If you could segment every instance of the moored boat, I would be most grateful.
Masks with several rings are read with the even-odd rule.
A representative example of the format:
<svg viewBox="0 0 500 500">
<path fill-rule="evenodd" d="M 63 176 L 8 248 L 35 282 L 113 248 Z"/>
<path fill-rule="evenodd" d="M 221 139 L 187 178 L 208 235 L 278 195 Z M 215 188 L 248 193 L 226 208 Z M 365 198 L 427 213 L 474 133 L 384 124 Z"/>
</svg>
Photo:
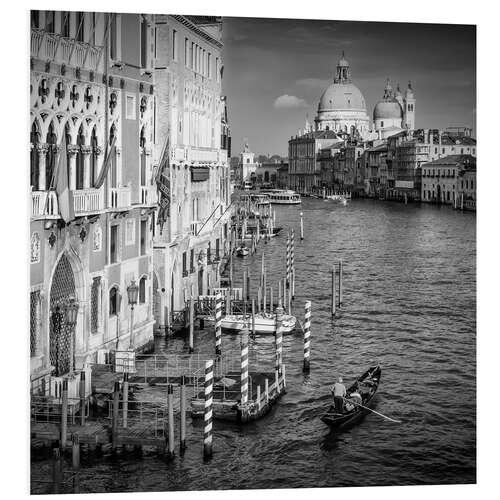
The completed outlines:
<svg viewBox="0 0 500 500">
<path fill-rule="evenodd" d="M 282 190 L 274 189 L 272 190 L 267 190 L 265 193 L 269 198 L 271 204 L 301 204 L 301 196 L 297 193 L 291 190 Z"/>
<path fill-rule="evenodd" d="M 252 329 L 252 323 L 251 316 L 239 314 L 231 314 L 222 318 L 221 327 L 226 330 L 240 331 L 245 328 Z M 255 332 L 264 334 L 269 333 L 275 333 L 276 329 L 276 316 L 268 313 L 260 313 L 255 315 Z M 282 323 L 283 333 L 289 333 L 294 329 L 296 322 L 295 316 L 283 314 Z"/>
<path fill-rule="evenodd" d="M 346 391 L 346 401 L 343 413 L 336 413 L 334 405 L 331 405 L 327 411 L 321 418 L 323 422 L 333 428 L 341 428 L 355 423 L 368 411 L 361 406 L 368 407 L 378 388 L 381 374 L 381 369 L 378 365 L 370 368 L 357 379 Z"/>
<path fill-rule="evenodd" d="M 249 253 L 249 248 L 245 246 L 242 245 L 237 248 L 236 249 L 236 255 L 242 257 L 244 257 L 248 255 Z"/>
</svg>

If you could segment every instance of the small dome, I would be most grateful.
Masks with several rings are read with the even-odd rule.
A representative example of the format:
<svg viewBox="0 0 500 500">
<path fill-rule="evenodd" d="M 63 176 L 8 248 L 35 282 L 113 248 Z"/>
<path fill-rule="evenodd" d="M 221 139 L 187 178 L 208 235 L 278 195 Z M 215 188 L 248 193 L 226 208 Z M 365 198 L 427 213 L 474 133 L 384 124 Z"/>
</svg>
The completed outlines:
<svg viewBox="0 0 500 500">
<path fill-rule="evenodd" d="M 349 67 L 349 64 L 347 60 L 343 57 L 338 61 L 338 62 L 337 66 L 344 67 Z"/>
<path fill-rule="evenodd" d="M 401 119 L 403 116 L 403 111 L 400 104 L 395 100 L 387 100 L 383 101 L 379 101 L 376 105 L 374 109 L 373 118 L 374 120 L 381 119 Z"/>
<path fill-rule="evenodd" d="M 324 92 L 320 100 L 318 107 L 318 112 L 341 110 L 365 110 L 366 108 L 364 97 L 359 89 L 353 83 L 332 83 Z"/>
</svg>

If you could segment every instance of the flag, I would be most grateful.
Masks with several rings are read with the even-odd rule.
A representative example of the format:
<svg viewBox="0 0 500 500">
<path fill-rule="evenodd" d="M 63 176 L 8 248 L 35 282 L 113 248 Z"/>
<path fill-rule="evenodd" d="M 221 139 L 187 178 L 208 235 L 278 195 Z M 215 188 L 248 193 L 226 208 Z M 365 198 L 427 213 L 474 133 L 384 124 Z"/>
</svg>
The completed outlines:
<svg viewBox="0 0 500 500">
<path fill-rule="evenodd" d="M 59 210 L 61 216 L 65 223 L 67 223 L 75 219 L 73 196 L 73 192 L 69 189 L 68 174 L 67 149 L 66 135 L 63 132 L 56 175 L 56 192 L 58 200 Z"/>
<path fill-rule="evenodd" d="M 169 134 L 168 132 L 165 145 L 163 149 L 156 177 L 156 182 L 159 195 L 158 224 L 160 227 L 160 232 L 162 232 L 163 226 L 167 218 L 170 214 L 170 201 L 171 195 L 169 159 Z"/>
<path fill-rule="evenodd" d="M 111 164 L 111 159 L 114 155 L 116 146 L 115 147 L 116 140 L 116 136 L 114 136 L 110 146 L 107 150 L 107 154 L 105 155 L 105 159 L 98 177 L 94 186 L 96 189 L 100 188 L 103 184 L 108 172 L 109 168 Z"/>
</svg>

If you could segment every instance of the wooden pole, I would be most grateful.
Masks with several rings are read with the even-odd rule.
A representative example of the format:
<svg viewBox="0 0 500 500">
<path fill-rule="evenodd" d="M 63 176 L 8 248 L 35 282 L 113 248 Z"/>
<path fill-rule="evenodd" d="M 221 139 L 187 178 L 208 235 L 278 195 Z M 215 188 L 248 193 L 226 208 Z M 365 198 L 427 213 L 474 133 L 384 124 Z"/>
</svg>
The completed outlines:
<svg viewBox="0 0 500 500">
<path fill-rule="evenodd" d="M 281 280 L 278 280 L 278 304 L 281 300 L 282 301 L 281 284 Z"/>
<path fill-rule="evenodd" d="M 77 470 L 80 466 L 80 446 L 79 437 L 77 433 L 72 434 L 72 467 Z"/>
<path fill-rule="evenodd" d="M 294 299 L 295 295 L 295 268 L 293 268 L 292 271 L 292 299 Z"/>
<path fill-rule="evenodd" d="M 246 288 L 246 296 L 247 300 L 250 300 L 250 270 L 248 270 L 246 277 L 247 281 Z"/>
<path fill-rule="evenodd" d="M 123 425 L 122 423 L 123 428 L 127 428 L 128 422 L 128 395 L 129 381 L 129 377 L 128 373 L 123 373 L 122 396 L 122 413 Z"/>
<path fill-rule="evenodd" d="M 252 336 L 256 337 L 255 336 L 255 299 L 252 299 Z"/>
<path fill-rule="evenodd" d="M 240 346 L 241 350 L 240 361 L 240 399 L 242 405 L 248 403 L 249 390 L 249 386 L 248 379 L 249 381 L 248 366 L 248 329 L 246 328 L 241 331 L 241 341 Z"/>
<path fill-rule="evenodd" d="M 193 353 L 194 351 L 194 298 L 192 294 L 189 303 L 189 353 Z"/>
<path fill-rule="evenodd" d="M 304 349 L 303 372 L 307 374 L 310 370 L 310 326 L 311 306 L 311 302 L 307 300 L 305 304 L 304 327 Z"/>
<path fill-rule="evenodd" d="M 168 457 L 173 459 L 175 452 L 174 424 L 175 423 L 174 418 L 173 393 L 173 385 L 169 383 L 167 390 L 167 396 L 168 418 Z"/>
<path fill-rule="evenodd" d="M 283 281 L 283 307 L 286 307 L 287 303 L 287 297 L 286 278 L 284 278 Z"/>
<path fill-rule="evenodd" d="M 216 356 L 220 356 L 222 353 L 221 345 L 222 335 L 221 323 L 222 321 L 222 297 L 220 292 L 217 292 L 216 296 L 215 307 L 215 350 Z"/>
<path fill-rule="evenodd" d="M 60 439 L 61 441 L 60 448 L 63 452 L 66 448 L 67 440 L 67 424 L 68 402 L 68 380 L 65 378 L 62 383 L 62 393 L 61 416 L 61 431 Z"/>
<path fill-rule="evenodd" d="M 270 287 L 270 313 L 273 314 L 274 310 L 273 293 L 273 287 Z"/>
<path fill-rule="evenodd" d="M 112 417 L 112 447 L 113 451 L 117 449 L 118 443 L 118 436 L 119 414 L 120 390 L 120 383 L 115 380 L 113 396 Z"/>
<path fill-rule="evenodd" d="M 243 300 L 246 301 L 247 299 L 247 288 L 246 290 L 247 284 L 247 277 L 246 279 L 247 272 L 245 268 L 243 271 L 243 275 L 242 290 Z"/>
<path fill-rule="evenodd" d="M 208 458 L 212 456 L 212 416 L 213 394 L 213 360 L 207 360 L 205 364 L 205 380 L 204 385 L 205 393 L 204 416 L 204 458 Z"/>
<path fill-rule="evenodd" d="M 270 403 L 269 402 L 269 382 L 267 376 L 265 379 L 265 392 L 266 404 Z"/>
<path fill-rule="evenodd" d="M 341 259 L 339 262 L 339 307 L 341 306 L 343 302 L 342 289 L 343 283 L 342 285 L 343 277 L 343 263 Z"/>
<path fill-rule="evenodd" d="M 62 470 L 62 465 L 60 452 L 60 448 L 55 448 L 53 451 L 52 475 L 53 488 L 53 492 L 57 495 L 60 491 L 61 476 Z"/>
<path fill-rule="evenodd" d="M 267 294 L 266 275 L 266 271 L 264 271 L 263 276 L 263 311 L 265 315 L 267 308 Z"/>
<path fill-rule="evenodd" d="M 180 391 L 180 449 L 182 453 L 186 448 L 186 382 L 184 374 L 181 378 Z"/>
<path fill-rule="evenodd" d="M 257 305 L 258 313 L 262 312 L 261 311 L 262 294 L 262 290 L 260 285 L 258 289 L 258 295 L 257 293 L 258 301 L 257 299 L 258 304 Z"/>
<path fill-rule="evenodd" d="M 336 311 L 336 296 L 335 271 L 335 264 L 332 268 L 331 273 L 332 278 L 331 287 L 331 315 L 335 317 Z"/>
<path fill-rule="evenodd" d="M 86 409 L 86 394 L 85 371 L 82 370 L 80 373 L 79 394 L 80 402 L 80 423 L 82 426 L 85 425 Z"/>
<path fill-rule="evenodd" d="M 301 210 L 300 215 L 300 239 L 303 240 L 304 238 L 303 221 L 303 213 Z"/>
</svg>

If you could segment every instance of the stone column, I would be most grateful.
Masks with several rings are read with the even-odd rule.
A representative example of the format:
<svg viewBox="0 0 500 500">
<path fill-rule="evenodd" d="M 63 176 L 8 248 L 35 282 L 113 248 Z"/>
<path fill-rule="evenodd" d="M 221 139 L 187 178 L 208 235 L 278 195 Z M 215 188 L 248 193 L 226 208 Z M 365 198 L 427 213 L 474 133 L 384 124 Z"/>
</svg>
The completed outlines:
<svg viewBox="0 0 500 500">
<path fill-rule="evenodd" d="M 67 146 L 69 158 L 69 177 L 68 181 L 70 190 L 76 190 L 76 155 L 80 148 L 80 147 L 76 145 L 71 144 Z"/>
<path fill-rule="evenodd" d="M 48 150 L 49 144 L 37 144 L 37 148 L 39 163 L 39 180 L 38 185 L 39 183 L 38 190 L 41 191 L 45 191 L 47 186 L 46 185 L 46 154 Z"/>
<path fill-rule="evenodd" d="M 92 150 L 91 146 L 85 145 L 81 147 L 81 154 L 83 154 L 84 162 L 83 188 L 86 189 L 90 188 L 90 177 L 91 179 L 90 170 L 90 157 Z"/>
<path fill-rule="evenodd" d="M 103 278 L 101 277 L 99 284 L 97 295 L 97 331 L 98 333 L 102 332 L 102 322 L 103 314 L 102 307 L 103 303 L 102 299 L 103 287 Z"/>
</svg>

